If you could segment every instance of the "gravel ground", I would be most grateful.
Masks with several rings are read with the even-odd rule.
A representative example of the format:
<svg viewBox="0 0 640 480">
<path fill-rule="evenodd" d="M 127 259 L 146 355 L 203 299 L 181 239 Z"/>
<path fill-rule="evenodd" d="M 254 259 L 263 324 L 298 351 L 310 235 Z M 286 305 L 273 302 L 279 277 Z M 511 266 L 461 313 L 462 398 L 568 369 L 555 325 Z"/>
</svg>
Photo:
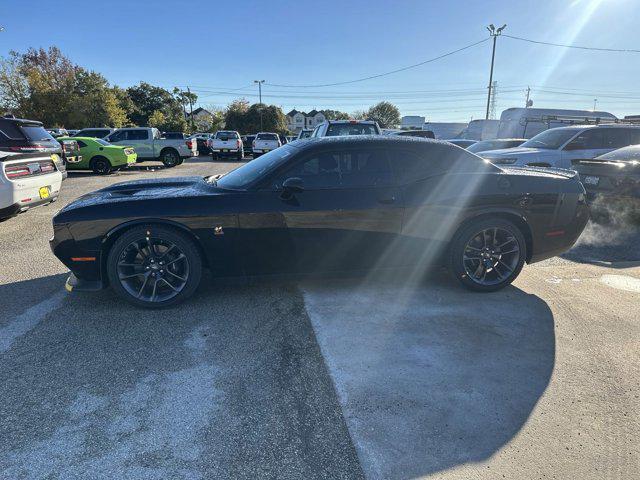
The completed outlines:
<svg viewBox="0 0 640 480">
<path fill-rule="evenodd" d="M 193 300 L 175 309 L 148 313 L 121 303 L 109 292 L 68 294 L 62 289 L 67 272 L 48 249 L 51 215 L 77 196 L 115 182 L 146 177 L 221 173 L 239 164 L 198 157 L 175 169 L 143 168 L 106 177 L 71 172 L 58 203 L 31 211 L 0 224 L 0 299 L 0 479 L 125 478 L 456 478 L 636 478 L 640 467 L 640 386 L 640 232 L 639 227 L 590 225 L 576 247 L 563 256 L 525 267 L 513 287 L 488 295 L 475 295 L 436 275 L 426 284 L 410 285 L 388 279 L 222 287 L 206 280 Z"/>
</svg>

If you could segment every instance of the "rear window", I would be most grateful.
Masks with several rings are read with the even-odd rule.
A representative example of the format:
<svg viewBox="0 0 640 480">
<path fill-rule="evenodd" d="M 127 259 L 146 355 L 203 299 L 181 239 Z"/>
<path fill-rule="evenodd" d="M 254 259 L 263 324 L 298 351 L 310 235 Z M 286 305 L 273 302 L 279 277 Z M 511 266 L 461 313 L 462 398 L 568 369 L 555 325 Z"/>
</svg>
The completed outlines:
<svg viewBox="0 0 640 480">
<path fill-rule="evenodd" d="M 41 126 L 34 126 L 22 125 L 20 128 L 27 139 L 33 142 L 52 142 L 56 140 Z"/>
<path fill-rule="evenodd" d="M 236 132 L 231 131 L 233 132 L 217 132 L 216 137 L 216 139 L 222 140 L 224 141 L 234 139 L 238 139 L 240 135 Z"/>
<path fill-rule="evenodd" d="M 371 124 L 353 123 L 346 123 L 342 124 L 330 124 L 327 130 L 326 136 L 336 136 L 359 135 L 373 135 L 378 134 L 378 132 L 375 125 Z"/>
<path fill-rule="evenodd" d="M 258 134 L 256 138 L 256 139 L 261 140 L 279 140 L 279 139 L 278 135 L 274 134 L 265 133 L 263 134 Z"/>
</svg>

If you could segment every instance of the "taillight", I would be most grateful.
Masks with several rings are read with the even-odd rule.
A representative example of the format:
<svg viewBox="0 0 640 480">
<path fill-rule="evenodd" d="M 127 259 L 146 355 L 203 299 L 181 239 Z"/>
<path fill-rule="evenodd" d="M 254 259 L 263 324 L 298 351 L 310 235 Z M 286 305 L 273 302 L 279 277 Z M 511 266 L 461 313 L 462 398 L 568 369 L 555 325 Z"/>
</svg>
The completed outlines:
<svg viewBox="0 0 640 480">
<path fill-rule="evenodd" d="M 187 143 L 186 144 L 189 150 L 190 149 L 192 148 L 192 142 L 193 141 L 189 140 L 185 142 Z"/>
<path fill-rule="evenodd" d="M 209 147 L 213 146 L 212 145 L 212 141 L 211 139 L 207 139 L 206 141 L 206 145 Z"/>
<path fill-rule="evenodd" d="M 27 165 L 14 165 L 5 167 L 5 173 L 8 179 L 14 179 L 30 175 L 31 173 Z"/>
<path fill-rule="evenodd" d="M 237 140 L 237 148 L 240 148 L 241 144 L 241 141 L 239 140 Z"/>
</svg>

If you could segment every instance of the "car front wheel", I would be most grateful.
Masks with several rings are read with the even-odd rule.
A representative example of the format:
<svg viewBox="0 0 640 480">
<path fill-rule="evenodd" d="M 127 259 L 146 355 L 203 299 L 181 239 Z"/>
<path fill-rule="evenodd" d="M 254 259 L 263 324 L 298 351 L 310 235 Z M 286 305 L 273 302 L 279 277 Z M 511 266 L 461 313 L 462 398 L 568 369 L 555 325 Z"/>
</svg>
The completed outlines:
<svg viewBox="0 0 640 480">
<path fill-rule="evenodd" d="M 495 291 L 503 288 L 511 283 L 518 275 L 523 267 L 526 256 L 526 243 L 523 235 L 519 228 L 510 221 L 500 218 L 483 218 L 471 222 L 460 229 L 456 234 L 451 245 L 449 262 L 451 271 L 464 286 L 474 291 Z"/>
<path fill-rule="evenodd" d="M 135 227 L 124 233 L 114 244 L 108 253 L 107 270 L 110 284 L 117 295 L 134 305 L 147 308 L 161 308 L 171 306 L 184 301 L 194 293 L 200 282 L 202 270 L 202 260 L 196 244 L 184 233 L 170 227 L 152 225 Z"/>
</svg>

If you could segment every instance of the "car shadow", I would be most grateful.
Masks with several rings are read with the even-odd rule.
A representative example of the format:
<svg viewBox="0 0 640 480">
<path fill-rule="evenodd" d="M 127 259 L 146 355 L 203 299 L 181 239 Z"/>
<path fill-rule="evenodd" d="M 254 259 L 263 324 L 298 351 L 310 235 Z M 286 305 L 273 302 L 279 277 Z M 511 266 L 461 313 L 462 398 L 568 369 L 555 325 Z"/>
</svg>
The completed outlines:
<svg viewBox="0 0 640 480">
<path fill-rule="evenodd" d="M 549 306 L 540 298 L 512 286 L 498 292 L 483 294 L 465 291 L 453 280 L 437 276 L 414 284 L 400 278 L 374 278 L 336 282 L 307 282 L 302 285 L 306 308 L 337 391 L 347 423 L 366 475 L 370 478 L 418 478 L 465 464 L 485 461 L 510 442 L 523 428 L 550 382 L 555 360 L 554 318 Z"/>
<path fill-rule="evenodd" d="M 597 223 L 591 220 L 572 249 L 560 256 L 563 258 L 574 262 L 598 265 L 604 265 L 615 268 L 628 268 L 640 266 L 640 225 L 629 223 Z"/>
</svg>

